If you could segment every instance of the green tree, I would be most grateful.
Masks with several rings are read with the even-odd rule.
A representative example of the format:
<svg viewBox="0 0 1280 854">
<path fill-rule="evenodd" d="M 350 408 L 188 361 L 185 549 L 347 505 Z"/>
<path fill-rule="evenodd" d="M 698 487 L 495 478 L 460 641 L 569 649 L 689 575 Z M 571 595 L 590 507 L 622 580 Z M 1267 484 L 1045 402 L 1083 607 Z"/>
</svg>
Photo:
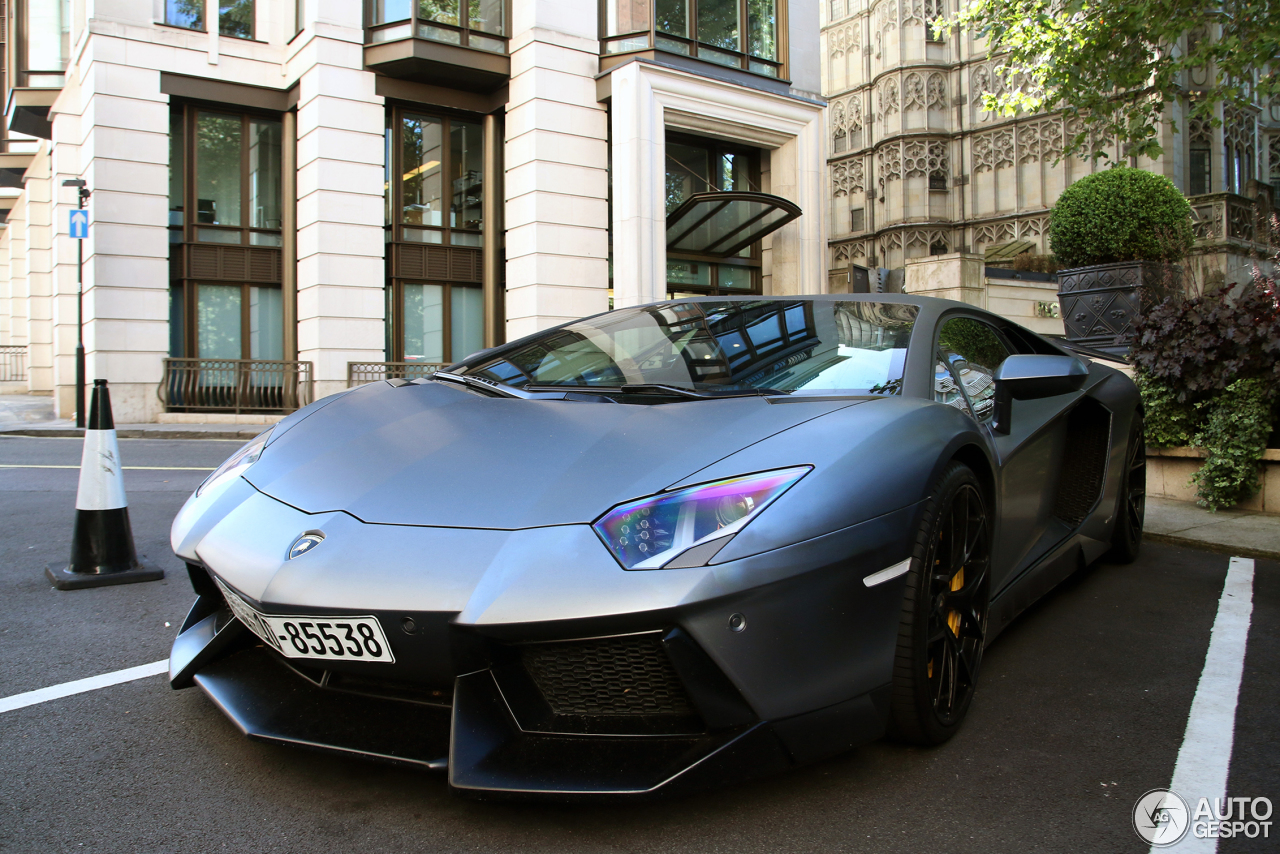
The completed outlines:
<svg viewBox="0 0 1280 854">
<path fill-rule="evenodd" d="M 1002 76 L 1010 84 L 1003 94 L 979 93 L 986 108 L 1006 114 L 1059 110 L 1083 120 L 1080 131 L 1067 140 L 1067 152 L 1096 157 L 1107 156 L 1098 140 L 1114 139 L 1126 146 L 1130 155 L 1159 156 L 1159 130 L 1165 109 L 1181 94 L 1190 94 L 1193 114 L 1213 121 L 1218 103 L 1239 107 L 1280 97 L 1280 78 L 1274 68 L 1280 53 L 1280 3 L 1263 0 L 970 0 L 955 19 L 941 25 L 948 32 L 960 27 L 986 38 L 991 55 L 1003 55 Z"/>
</svg>

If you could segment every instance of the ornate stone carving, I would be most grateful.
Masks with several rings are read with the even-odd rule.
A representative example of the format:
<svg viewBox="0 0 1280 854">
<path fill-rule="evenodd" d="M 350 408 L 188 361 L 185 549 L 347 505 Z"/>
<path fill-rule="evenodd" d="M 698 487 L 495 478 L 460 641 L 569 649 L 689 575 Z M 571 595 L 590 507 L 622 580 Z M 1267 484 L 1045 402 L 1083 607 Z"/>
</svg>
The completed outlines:
<svg viewBox="0 0 1280 854">
<path fill-rule="evenodd" d="M 912 72 L 905 77 L 903 88 L 903 110 L 925 110 L 925 89 L 924 78 L 918 73 Z"/>
<path fill-rule="evenodd" d="M 977 226 L 974 233 L 974 246 L 995 245 L 1016 239 L 1016 229 L 1014 221 L 1003 221 L 995 223 L 990 223 Z"/>
<path fill-rule="evenodd" d="M 1280 181 L 1280 133 L 1274 133 L 1268 136 L 1269 170 L 1272 185 Z M 1280 203 L 1280 199 L 1274 199 L 1273 203 Z"/>
<path fill-rule="evenodd" d="M 1272 122 L 1280 122 L 1280 94 L 1276 94 L 1271 96 L 1269 103 L 1269 107 L 1270 117 Z"/>
<path fill-rule="evenodd" d="M 838 198 L 844 196 L 855 197 L 865 192 L 865 168 L 861 158 L 851 160 L 838 163 L 832 168 L 832 198 Z"/>
<path fill-rule="evenodd" d="M 1020 220 L 1017 225 L 1017 233 L 1019 239 L 1031 240 L 1039 243 L 1039 239 L 1047 234 L 1049 221 L 1047 217 L 1041 217 L 1033 217 Z"/>
<path fill-rule="evenodd" d="M 916 140 L 910 140 L 905 143 L 903 151 L 903 173 L 906 178 L 922 177 L 928 173 L 928 163 L 927 146 L 924 141 Z"/>
<path fill-rule="evenodd" d="M 1038 123 L 1027 123 L 1016 126 L 1017 162 L 1021 164 L 1039 162 L 1041 155 L 1041 142 Z"/>
<path fill-rule="evenodd" d="M 994 169 L 994 150 L 991 133 L 985 134 L 977 134 L 972 137 L 971 147 L 972 161 L 972 171 L 976 174 Z"/>
<path fill-rule="evenodd" d="M 889 78 L 880 83 L 877 89 L 877 101 L 878 105 L 877 112 L 878 117 L 882 119 L 887 116 L 897 113 L 899 109 L 899 93 L 897 79 Z"/>
<path fill-rule="evenodd" d="M 923 26 L 925 21 L 924 14 L 924 0 L 902 0 L 902 25 L 906 26 L 910 25 Z"/>
<path fill-rule="evenodd" d="M 851 241 L 833 246 L 833 266 L 839 266 L 841 262 L 846 262 L 866 258 L 866 246 L 864 241 Z"/>
<path fill-rule="evenodd" d="M 946 79 L 942 73 L 931 73 L 928 79 L 927 86 L 927 103 L 928 109 L 944 110 L 948 109 Z"/>
<path fill-rule="evenodd" d="M 1039 134 L 1041 142 L 1041 155 L 1044 160 L 1050 162 L 1056 161 L 1061 157 L 1063 150 L 1063 134 L 1061 118 L 1054 117 L 1039 122 Z"/>
<path fill-rule="evenodd" d="M 894 142 L 882 147 L 876 152 L 877 160 L 877 176 L 882 191 L 887 181 L 900 180 L 902 176 L 902 147 L 900 142 Z"/>
<path fill-rule="evenodd" d="M 1223 107 L 1223 136 L 1228 162 L 1238 163 L 1240 172 L 1238 183 L 1234 174 L 1228 174 L 1228 188 L 1238 193 L 1244 190 L 1243 183 L 1256 175 L 1256 114 L 1251 110 L 1227 106 Z"/>
<path fill-rule="evenodd" d="M 937 189 L 944 190 L 948 188 L 949 172 L 948 146 L 945 141 L 929 141 L 928 146 L 928 166 L 929 186 L 930 190 Z"/>
<path fill-rule="evenodd" d="M 838 154 L 847 150 L 846 109 L 844 102 L 837 101 L 832 103 L 830 110 L 830 124 L 832 132 L 833 142 L 832 148 L 834 153 Z"/>
<path fill-rule="evenodd" d="M 919 229 L 905 232 L 903 239 L 905 257 L 920 257 L 935 254 L 944 254 L 949 251 L 951 241 L 949 234 L 945 231 L 937 229 Z"/>
<path fill-rule="evenodd" d="M 1196 116 L 1192 116 L 1188 122 L 1189 141 L 1194 148 L 1200 146 L 1207 147 L 1212 147 L 1212 128 L 1208 119 Z"/>
<path fill-rule="evenodd" d="M 999 169 L 1013 166 L 1015 161 L 1015 150 L 1013 132 L 1009 129 L 995 131 L 992 135 L 992 144 L 994 151 L 995 167 Z"/>
</svg>

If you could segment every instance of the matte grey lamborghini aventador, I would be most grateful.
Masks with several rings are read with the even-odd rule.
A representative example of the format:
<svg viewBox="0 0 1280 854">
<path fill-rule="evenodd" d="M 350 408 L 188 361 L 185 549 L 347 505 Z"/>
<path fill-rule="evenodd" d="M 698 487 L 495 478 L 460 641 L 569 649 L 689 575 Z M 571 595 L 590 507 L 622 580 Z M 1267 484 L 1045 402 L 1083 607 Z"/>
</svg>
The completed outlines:
<svg viewBox="0 0 1280 854">
<path fill-rule="evenodd" d="M 187 563 L 198 598 L 176 638 L 170 661 L 173 687 L 199 686 L 250 737 L 441 769 L 458 791 L 558 796 L 640 794 L 709 785 L 827 756 L 886 734 L 918 744 L 938 744 L 957 730 L 974 696 L 984 648 L 1017 614 L 1068 574 L 1100 557 L 1130 562 L 1142 537 L 1145 471 L 1138 393 L 1125 374 L 969 305 L 907 295 L 686 299 L 620 310 L 563 325 L 475 355 L 427 379 L 380 381 L 334 395 L 293 414 L 234 454 L 191 497 L 172 525 L 172 548 Z"/>
</svg>

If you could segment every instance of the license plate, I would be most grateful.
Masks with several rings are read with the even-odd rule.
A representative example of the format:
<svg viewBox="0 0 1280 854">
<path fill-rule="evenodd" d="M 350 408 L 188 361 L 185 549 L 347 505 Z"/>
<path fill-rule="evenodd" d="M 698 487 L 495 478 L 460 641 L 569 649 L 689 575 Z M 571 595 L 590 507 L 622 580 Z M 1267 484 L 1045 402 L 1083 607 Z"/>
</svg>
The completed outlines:
<svg viewBox="0 0 1280 854">
<path fill-rule="evenodd" d="M 372 616 L 348 617 L 289 615 L 281 616 L 264 614 L 251 606 L 219 580 L 216 580 L 231 611 L 252 632 L 287 658 L 325 660 L 395 662 L 378 620 Z"/>
</svg>

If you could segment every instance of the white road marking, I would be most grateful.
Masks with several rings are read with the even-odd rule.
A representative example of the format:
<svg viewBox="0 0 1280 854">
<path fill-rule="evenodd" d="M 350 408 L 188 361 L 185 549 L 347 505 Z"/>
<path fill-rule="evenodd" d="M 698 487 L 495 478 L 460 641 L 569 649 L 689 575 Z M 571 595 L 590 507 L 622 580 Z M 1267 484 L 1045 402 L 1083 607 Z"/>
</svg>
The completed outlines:
<svg viewBox="0 0 1280 854">
<path fill-rule="evenodd" d="M 56 685 L 0 699 L 0 713 L 6 712 L 33 705 L 126 682 L 132 681 L 168 672 L 169 664 L 168 659 Z"/>
<path fill-rule="evenodd" d="M 1183 742 L 1178 754 L 1170 788 L 1185 799 L 1192 816 L 1200 797 L 1225 799 L 1233 742 L 1235 717 L 1251 618 L 1254 559 L 1231 557 L 1204 665 L 1191 708 Z M 1174 846 L 1150 848 L 1152 852 L 1177 851 L 1210 854 L 1217 851 L 1217 839 L 1197 837 L 1190 831 Z"/>
<path fill-rule="evenodd" d="M 164 466 L 122 466 L 123 470 L 183 471 L 213 471 L 215 467 Z M 23 464 L 0 464 L 0 468 L 45 469 L 81 469 L 80 465 Z"/>
</svg>

